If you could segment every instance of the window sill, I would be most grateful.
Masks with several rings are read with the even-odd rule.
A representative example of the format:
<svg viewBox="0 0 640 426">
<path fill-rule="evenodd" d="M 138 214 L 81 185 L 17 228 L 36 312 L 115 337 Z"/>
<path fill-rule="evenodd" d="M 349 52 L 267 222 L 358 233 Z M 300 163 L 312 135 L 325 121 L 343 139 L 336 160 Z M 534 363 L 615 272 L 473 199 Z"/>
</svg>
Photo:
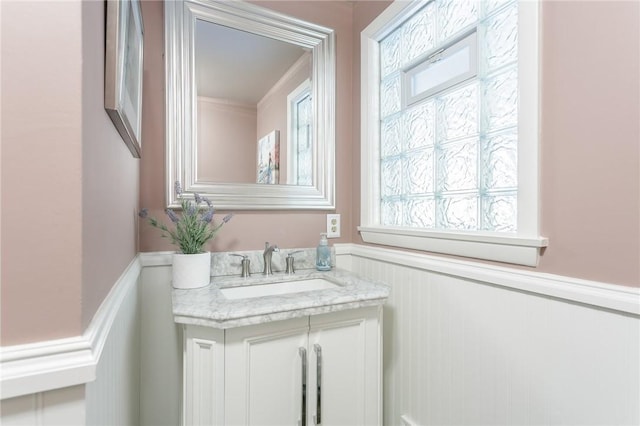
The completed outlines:
<svg viewBox="0 0 640 426">
<path fill-rule="evenodd" d="M 508 236 L 496 234 L 481 234 L 477 233 L 428 231 L 400 228 L 361 226 L 358 228 L 364 242 L 404 248 L 501 262 L 529 266 L 537 266 L 540 248 L 547 246 L 548 240 L 543 237 L 536 237 Z"/>
</svg>

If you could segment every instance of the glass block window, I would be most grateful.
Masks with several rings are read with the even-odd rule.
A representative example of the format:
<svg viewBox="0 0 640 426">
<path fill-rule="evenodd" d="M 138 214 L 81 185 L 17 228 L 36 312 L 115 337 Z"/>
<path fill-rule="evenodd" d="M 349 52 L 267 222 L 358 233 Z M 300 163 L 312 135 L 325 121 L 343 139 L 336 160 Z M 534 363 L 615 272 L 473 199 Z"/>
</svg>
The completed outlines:
<svg viewBox="0 0 640 426">
<path fill-rule="evenodd" d="M 517 232 L 518 173 L 517 168 L 518 128 L 518 2 L 514 0 L 433 0 L 392 30 L 379 42 L 380 62 L 380 148 L 380 225 L 440 230 Z"/>
</svg>

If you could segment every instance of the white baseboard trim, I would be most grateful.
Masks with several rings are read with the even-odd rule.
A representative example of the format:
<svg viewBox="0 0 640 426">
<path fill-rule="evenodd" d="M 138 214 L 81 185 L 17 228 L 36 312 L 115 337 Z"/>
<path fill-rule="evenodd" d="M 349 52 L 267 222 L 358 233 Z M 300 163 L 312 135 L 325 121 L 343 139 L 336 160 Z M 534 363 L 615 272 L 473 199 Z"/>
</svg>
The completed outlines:
<svg viewBox="0 0 640 426">
<path fill-rule="evenodd" d="M 141 269 L 140 259 L 137 255 L 128 266 L 112 288 L 98 309 L 89 326 L 81 336 L 52 340 L 20 345 L 1 347 L 0 352 L 1 375 L 0 380 L 0 399 L 4 399 L 87 383 L 96 379 L 96 366 L 99 361 L 105 343 L 115 318 L 126 295 L 131 287 L 137 284 Z"/>
<path fill-rule="evenodd" d="M 354 244 L 335 244 L 336 256 L 353 256 L 377 260 L 384 262 L 460 277 L 486 283 L 565 300 L 594 306 L 636 315 L 640 315 L 640 289 L 636 288 L 569 277 L 545 273 L 527 271 L 511 268 L 455 259 L 451 259 L 392 249 Z"/>
</svg>

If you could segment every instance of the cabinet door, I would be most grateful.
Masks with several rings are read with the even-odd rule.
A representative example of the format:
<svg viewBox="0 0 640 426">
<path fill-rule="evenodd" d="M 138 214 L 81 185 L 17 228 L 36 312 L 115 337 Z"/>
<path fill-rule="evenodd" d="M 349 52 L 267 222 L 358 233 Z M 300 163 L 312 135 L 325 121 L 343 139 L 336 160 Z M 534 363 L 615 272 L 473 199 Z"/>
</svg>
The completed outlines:
<svg viewBox="0 0 640 426">
<path fill-rule="evenodd" d="M 381 424 L 381 337 L 380 322 L 381 308 L 373 307 L 315 316 L 310 317 L 309 351 L 310 355 L 309 378 L 309 400 L 308 425 L 338 426 L 377 425 Z"/>
<path fill-rule="evenodd" d="M 222 426 L 224 421 L 223 400 L 224 384 L 224 332 L 215 328 L 194 326 L 189 325 L 184 328 L 183 399 L 183 407 L 182 424 L 189 426 L 208 426 L 217 425 Z"/>
<path fill-rule="evenodd" d="M 300 347 L 306 350 L 308 343 L 308 317 L 226 330 L 225 343 L 225 425 L 296 426 L 302 419 L 302 386 L 303 382 L 302 369 L 303 365 L 300 353 Z"/>
</svg>

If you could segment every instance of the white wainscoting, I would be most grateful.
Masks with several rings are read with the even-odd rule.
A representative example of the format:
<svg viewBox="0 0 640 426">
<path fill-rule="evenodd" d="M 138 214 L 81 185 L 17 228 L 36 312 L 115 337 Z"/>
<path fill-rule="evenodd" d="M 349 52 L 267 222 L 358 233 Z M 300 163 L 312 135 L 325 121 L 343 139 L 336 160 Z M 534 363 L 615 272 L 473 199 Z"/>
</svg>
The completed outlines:
<svg viewBox="0 0 640 426">
<path fill-rule="evenodd" d="M 127 289 L 104 346 L 96 370 L 96 380 L 88 383 L 86 387 L 86 399 L 87 425 L 139 425 L 140 339 L 140 319 L 139 290 L 138 285 L 131 285 Z"/>
<path fill-rule="evenodd" d="M 59 425 L 108 425 L 129 426 L 138 425 L 138 365 L 140 360 L 138 346 L 138 282 L 141 266 L 137 256 L 125 270 L 104 300 L 83 336 L 7 347 L 3 347 L 0 356 L 2 373 L 1 378 L 1 409 L 0 422 L 3 426 L 26 425 L 50 426 Z"/>
<path fill-rule="evenodd" d="M 4 426 L 80 426 L 85 424 L 85 385 L 79 385 L 25 395 L 2 400 L 0 423 Z"/>
<path fill-rule="evenodd" d="M 566 424 L 640 425 L 640 294 L 637 289 L 544 274 L 375 247 L 345 244 L 335 246 L 338 266 L 391 285 L 392 291 L 384 312 L 384 425 Z M 2 349 L 2 425 L 73 425 L 96 424 L 157 426 L 179 424 L 181 385 L 181 337 L 171 315 L 170 258 L 166 253 L 140 254 L 125 271 L 99 309 L 87 332 L 78 337 Z M 136 395 L 139 394 L 139 409 L 136 413 Z"/>
<path fill-rule="evenodd" d="M 140 258 L 143 265 L 140 281 L 141 315 L 141 335 L 140 402 L 140 426 L 175 426 L 179 424 L 181 415 L 180 411 L 182 396 L 182 340 L 181 329 L 175 323 L 173 319 L 171 296 L 171 255 L 164 253 L 141 253 Z"/>
<path fill-rule="evenodd" d="M 393 290 L 384 311 L 384 425 L 487 425 L 587 425 L 640 425 L 640 294 L 636 289 L 461 261 L 374 247 L 351 245 L 336 245 L 337 264 L 369 278 L 388 283 Z"/>
</svg>

